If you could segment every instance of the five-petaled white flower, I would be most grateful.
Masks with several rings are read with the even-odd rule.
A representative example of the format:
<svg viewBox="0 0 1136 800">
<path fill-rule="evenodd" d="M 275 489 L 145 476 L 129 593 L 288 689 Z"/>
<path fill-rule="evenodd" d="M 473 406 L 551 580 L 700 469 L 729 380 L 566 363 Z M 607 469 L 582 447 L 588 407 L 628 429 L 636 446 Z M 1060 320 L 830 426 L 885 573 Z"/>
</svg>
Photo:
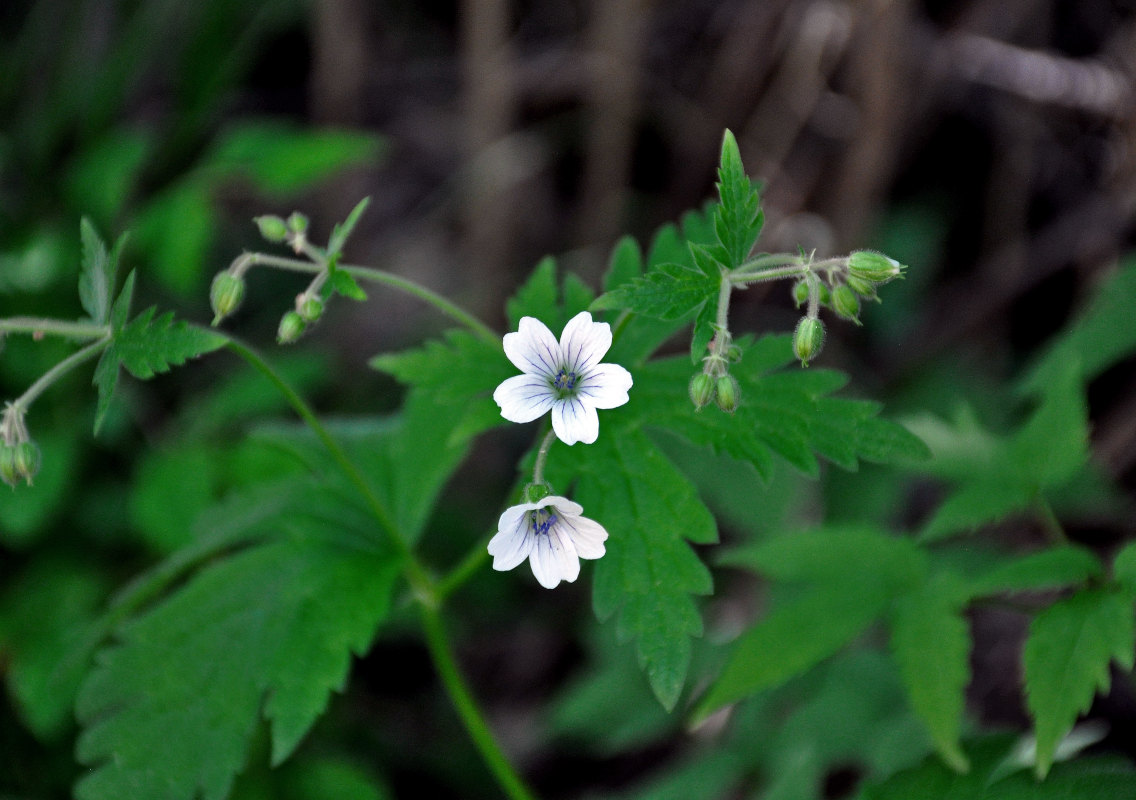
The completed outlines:
<svg viewBox="0 0 1136 800">
<path fill-rule="evenodd" d="M 582 516 L 583 507 L 564 497 L 549 495 L 539 500 L 510 507 L 500 517 L 498 531 L 488 544 L 488 553 L 494 557 L 493 568 L 500 571 L 510 570 L 528 558 L 534 575 L 541 585 L 551 590 L 562 580 L 574 583 L 580 572 L 579 558 L 598 559 L 605 554 L 604 542 L 609 535 L 599 523 Z"/>
<path fill-rule="evenodd" d="M 567 323 L 558 342 L 546 325 L 532 317 L 522 317 L 518 331 L 506 334 L 503 339 L 504 349 L 509 360 L 526 374 L 507 379 L 498 386 L 493 396 L 505 418 L 513 422 L 523 423 L 535 420 L 551 409 L 553 430 L 566 445 L 580 441 L 591 444 L 597 439 L 599 420 L 595 409 L 611 409 L 628 402 L 628 392 L 633 382 L 631 374 L 620 365 L 599 363 L 611 346 L 612 334 L 609 324 L 593 322 L 589 312 L 580 312 Z"/>
</svg>

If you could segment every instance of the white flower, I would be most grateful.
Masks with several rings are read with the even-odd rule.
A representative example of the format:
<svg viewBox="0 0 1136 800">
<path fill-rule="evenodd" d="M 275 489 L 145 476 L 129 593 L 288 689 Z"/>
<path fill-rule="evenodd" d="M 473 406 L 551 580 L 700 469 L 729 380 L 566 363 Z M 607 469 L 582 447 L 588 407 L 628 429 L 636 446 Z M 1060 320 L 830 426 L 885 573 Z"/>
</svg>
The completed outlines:
<svg viewBox="0 0 1136 800">
<path fill-rule="evenodd" d="M 628 391 L 633 382 L 631 374 L 620 365 L 599 363 L 611 346 L 612 336 L 609 324 L 593 322 L 589 312 L 581 312 L 567 323 L 558 342 L 548 328 L 536 318 L 522 317 L 518 331 L 506 334 L 503 340 L 504 350 L 510 361 L 525 374 L 507 379 L 498 386 L 493 396 L 505 418 L 513 422 L 523 423 L 535 420 L 551 409 L 553 430 L 567 446 L 576 442 L 593 443 L 598 435 L 598 416 L 595 409 L 611 409 L 628 402 Z"/>
<path fill-rule="evenodd" d="M 598 523 L 582 516 L 583 507 L 564 497 L 549 495 L 537 501 L 509 507 L 500 517 L 498 531 L 488 544 L 488 553 L 494 557 L 493 568 L 500 571 L 510 570 L 528 558 L 534 575 L 539 583 L 546 588 L 555 588 L 562 580 L 574 583 L 580 572 L 579 558 L 598 559 L 605 554 L 604 542 L 608 537 L 606 530 Z"/>
</svg>

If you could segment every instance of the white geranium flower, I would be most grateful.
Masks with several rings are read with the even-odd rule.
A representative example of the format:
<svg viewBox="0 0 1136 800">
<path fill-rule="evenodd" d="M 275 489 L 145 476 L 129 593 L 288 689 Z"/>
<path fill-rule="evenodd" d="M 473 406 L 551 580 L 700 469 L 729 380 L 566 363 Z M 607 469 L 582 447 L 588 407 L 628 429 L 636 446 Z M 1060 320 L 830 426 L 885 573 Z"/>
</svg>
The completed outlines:
<svg viewBox="0 0 1136 800">
<path fill-rule="evenodd" d="M 502 416 L 513 422 L 523 423 L 535 420 L 551 409 L 553 428 L 558 438 L 569 446 L 576 442 L 593 443 L 598 435 L 598 417 L 596 409 L 611 409 L 628 402 L 628 391 L 633 382 L 631 374 L 620 365 L 599 363 L 611 346 L 612 336 L 609 324 L 593 322 L 589 312 L 581 312 L 567 323 L 558 342 L 548 328 L 536 318 L 522 317 L 518 331 L 505 334 L 503 341 L 505 353 L 511 362 L 526 374 L 507 379 L 498 386 L 493 397 L 501 409 Z"/>
<path fill-rule="evenodd" d="M 582 516 L 583 507 L 564 497 L 549 495 L 539 500 L 510 507 L 501 515 L 497 532 L 488 545 L 488 553 L 494 557 L 493 568 L 500 571 L 510 570 L 528 558 L 534 575 L 539 583 L 546 588 L 555 588 L 561 580 L 574 582 L 580 573 L 579 558 L 598 559 L 605 554 L 604 542 L 608 537 L 606 530 L 598 523 Z"/>
</svg>

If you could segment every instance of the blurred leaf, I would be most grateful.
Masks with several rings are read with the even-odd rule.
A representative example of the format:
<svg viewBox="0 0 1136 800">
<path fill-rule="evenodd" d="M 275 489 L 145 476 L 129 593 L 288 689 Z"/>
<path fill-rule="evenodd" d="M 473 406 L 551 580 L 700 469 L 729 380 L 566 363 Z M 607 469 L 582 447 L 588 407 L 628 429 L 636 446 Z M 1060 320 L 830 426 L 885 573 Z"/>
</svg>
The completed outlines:
<svg viewBox="0 0 1136 800">
<path fill-rule="evenodd" d="M 149 272 L 170 290 L 186 297 L 200 287 L 202 277 L 208 268 L 219 219 L 213 207 L 211 185 L 198 174 L 189 174 L 167 187 L 145 203 L 138 211 L 133 226 L 133 235 L 145 257 Z"/>
<path fill-rule="evenodd" d="M 968 769 L 968 762 L 960 747 L 959 738 L 961 733 L 965 699 L 964 692 L 970 678 L 969 659 L 971 639 L 967 624 L 962 615 L 962 604 L 957 592 L 936 582 L 931 583 L 896 600 L 889 617 L 892 653 L 898 664 L 912 708 L 927 727 L 941 756 L 955 771 L 964 772 Z"/>
<path fill-rule="evenodd" d="M 1024 674 L 1028 708 L 1034 720 L 1037 743 L 1036 774 L 1043 778 L 1049 770 L 1057 745 L 1072 728 L 1079 714 L 1087 711 L 1096 691 L 1106 691 L 1110 685 L 1109 664 L 1113 659 L 1126 671 L 1133 667 L 1135 641 L 1133 600 L 1129 595 L 1101 588 L 1083 590 L 1050 606 L 1035 617 L 1031 624 L 1023 652 Z"/>
<path fill-rule="evenodd" d="M 555 333 L 568 321 L 558 307 L 558 299 L 559 293 L 556 280 L 556 261 L 551 257 L 545 257 L 538 263 L 529 277 L 506 303 L 507 318 L 512 329 L 517 329 L 521 318 L 525 316 L 531 316 L 542 321 Z"/>
<path fill-rule="evenodd" d="M 111 301 L 115 288 L 119 255 L 125 239 L 120 237 L 113 250 L 109 252 L 91 222 L 85 216 L 81 221 L 80 229 L 82 242 L 82 262 L 79 283 L 79 296 L 84 309 L 95 323 L 101 325 L 107 323 L 110 317 Z"/>
<path fill-rule="evenodd" d="M 280 121 L 255 120 L 243 122 L 230 128 L 221 135 L 205 162 L 206 169 L 223 176 L 240 176 L 252 181 L 258 190 L 271 197 L 281 198 L 293 195 L 346 168 L 374 163 L 382 154 L 385 148 L 383 140 L 372 134 L 346 130 L 312 130 Z"/>
<path fill-rule="evenodd" d="M 1060 588 L 1084 582 L 1101 574 L 1101 563 L 1091 551 L 1075 546 L 1057 546 L 1008 560 L 988 558 L 977 574 L 968 577 L 967 593 L 971 598 L 1006 592 L 1034 591 Z"/>
<path fill-rule="evenodd" d="M 325 757 L 317 759 L 309 759 L 288 765 L 279 781 L 280 797 L 284 800 L 386 800 L 394 798 L 394 794 L 366 770 L 353 764 L 332 758 Z"/>
<path fill-rule="evenodd" d="M 148 131 L 134 128 L 118 127 L 87 144 L 74 158 L 68 168 L 66 186 L 72 208 L 82 209 L 102 223 L 109 225 L 118 222 L 126 202 L 134 191 L 142 168 L 152 152 L 154 136 Z"/>
<path fill-rule="evenodd" d="M 313 519 L 292 518 L 282 522 L 287 538 L 256 546 L 205 567 L 175 594 L 120 629 L 120 643 L 106 649 L 80 691 L 77 714 L 86 728 L 78 743 L 78 758 L 95 768 L 76 785 L 76 797 L 86 800 L 132 796 L 214 800 L 224 798 L 247 756 L 248 740 L 262 711 L 272 726 L 274 764 L 286 759 L 327 704 L 329 691 L 344 689 L 351 654 L 363 654 L 387 613 L 398 566 L 390 556 L 329 545 L 329 534 Z"/>
<path fill-rule="evenodd" d="M 0 543 L 14 550 L 22 550 L 30 547 L 50 529 L 49 522 L 67 508 L 66 498 L 74 490 L 79 470 L 80 435 L 73 425 L 63 425 L 58 428 L 46 428 L 35 435 L 41 449 L 41 468 L 31 487 L 21 486 L 14 490 L 0 491 Z"/>
<path fill-rule="evenodd" d="M 1131 299 L 1136 293 L 1136 259 L 1130 256 L 1123 262 L 1118 270 L 1107 277 L 1096 289 L 1088 304 L 1071 324 L 1058 335 L 1020 382 L 1019 387 L 1023 391 L 1043 395 L 1052 381 L 1061 381 L 1069 363 L 1078 364 L 1080 368 L 1079 376 L 1087 381 L 1097 376 L 1112 364 L 1136 351 L 1136 326 L 1131 325 Z"/>
<path fill-rule="evenodd" d="M 129 507 L 131 523 L 154 552 L 165 555 L 188 543 L 194 520 L 215 501 L 220 482 L 219 467 L 222 454 L 207 445 L 178 441 L 174 446 L 148 451 L 137 463 Z"/>
<path fill-rule="evenodd" d="M 613 430 L 586 448 L 557 448 L 550 458 L 549 477 L 556 486 L 568 486 L 578 477 L 575 498 L 584 506 L 586 515 L 602 524 L 609 533 L 606 556 L 596 562 L 593 605 L 600 620 L 617 614 L 617 635 L 621 643 L 635 639 L 639 660 L 660 703 L 669 710 L 677 703 L 689 665 L 691 653 L 689 637 L 702 635 L 702 620 L 691 596 L 712 592 L 711 574 L 686 542 L 711 543 L 718 539 L 713 517 L 698 498 L 695 489 L 640 430 Z"/>
<path fill-rule="evenodd" d="M 367 300 L 367 294 L 359 285 L 353 276 L 349 273 L 341 269 L 336 269 L 331 275 L 330 285 L 335 292 L 350 299 L 360 302 Z"/>
</svg>

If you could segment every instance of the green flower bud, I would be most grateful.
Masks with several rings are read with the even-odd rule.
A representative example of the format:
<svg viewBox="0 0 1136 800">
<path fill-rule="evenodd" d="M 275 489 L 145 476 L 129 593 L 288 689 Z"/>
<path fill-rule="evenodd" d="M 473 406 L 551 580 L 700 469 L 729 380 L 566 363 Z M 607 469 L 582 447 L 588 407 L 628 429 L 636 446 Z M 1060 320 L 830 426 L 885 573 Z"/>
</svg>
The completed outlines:
<svg viewBox="0 0 1136 800">
<path fill-rule="evenodd" d="M 877 297 L 875 284 L 851 274 L 846 276 L 846 285 L 850 288 L 858 295 L 867 299 L 874 299 Z"/>
<path fill-rule="evenodd" d="M 10 486 L 15 487 L 17 483 L 22 477 L 21 473 L 17 466 L 16 459 L 17 448 L 4 442 L 0 442 L 0 480 Z"/>
<path fill-rule="evenodd" d="M 880 253 L 872 251 L 855 251 L 848 257 L 848 269 L 850 275 L 875 283 L 884 283 L 901 275 L 905 267 L 898 262 Z"/>
<path fill-rule="evenodd" d="M 263 215 L 254 218 L 254 222 L 256 223 L 263 238 L 270 242 L 277 243 L 285 241 L 288 233 L 288 227 L 283 219 L 274 215 Z"/>
<path fill-rule="evenodd" d="M 819 319 L 808 317 L 802 317 L 795 330 L 793 343 L 794 353 L 803 366 L 807 367 L 809 362 L 819 354 L 823 346 L 824 336 L 824 325 Z"/>
<path fill-rule="evenodd" d="M 691 378 L 688 389 L 691 400 L 696 409 L 700 409 L 704 407 L 714 398 L 715 388 L 715 379 L 706 373 L 699 373 Z"/>
<path fill-rule="evenodd" d="M 535 503 L 552 493 L 551 487 L 545 482 L 533 483 L 527 484 L 523 492 L 523 502 L 528 503 Z"/>
<path fill-rule="evenodd" d="M 302 336 L 306 329 L 307 323 L 299 313 L 295 311 L 289 311 L 283 317 L 279 327 L 277 340 L 279 344 L 290 344 L 296 341 Z"/>
<path fill-rule="evenodd" d="M 322 315 L 324 308 L 324 303 L 319 297 L 306 297 L 299 305 L 298 310 L 301 316 L 306 322 L 313 323 L 317 321 Z"/>
<path fill-rule="evenodd" d="M 737 380 L 731 375 L 727 374 L 722 376 L 717 379 L 715 400 L 719 408 L 724 412 L 732 413 L 738 408 L 739 386 Z"/>
<path fill-rule="evenodd" d="M 41 461 L 40 451 L 37 445 L 31 441 L 24 441 L 16 446 L 14 462 L 17 473 L 25 480 L 28 485 L 32 485 L 33 479 L 39 470 Z"/>
<path fill-rule="evenodd" d="M 819 305 L 828 306 L 831 301 L 831 293 L 828 286 L 820 282 L 818 295 Z"/>
<path fill-rule="evenodd" d="M 809 292 L 808 281 L 804 279 L 800 279 L 792 286 L 792 296 L 796 307 L 799 308 L 808 302 Z"/>
<path fill-rule="evenodd" d="M 833 289 L 832 296 L 832 307 L 836 314 L 842 318 L 859 324 L 858 315 L 860 308 L 860 300 L 856 292 L 847 285 L 841 284 Z"/>
<path fill-rule="evenodd" d="M 298 234 L 302 234 L 306 232 L 309 222 L 308 218 L 303 214 L 299 212 L 294 212 L 287 218 L 287 228 L 292 232 Z"/>
<path fill-rule="evenodd" d="M 215 327 L 224 318 L 233 313 L 242 301 L 245 288 L 244 279 L 226 271 L 216 274 L 211 286 L 210 297 L 211 306 L 215 316 L 212 323 Z"/>
</svg>

